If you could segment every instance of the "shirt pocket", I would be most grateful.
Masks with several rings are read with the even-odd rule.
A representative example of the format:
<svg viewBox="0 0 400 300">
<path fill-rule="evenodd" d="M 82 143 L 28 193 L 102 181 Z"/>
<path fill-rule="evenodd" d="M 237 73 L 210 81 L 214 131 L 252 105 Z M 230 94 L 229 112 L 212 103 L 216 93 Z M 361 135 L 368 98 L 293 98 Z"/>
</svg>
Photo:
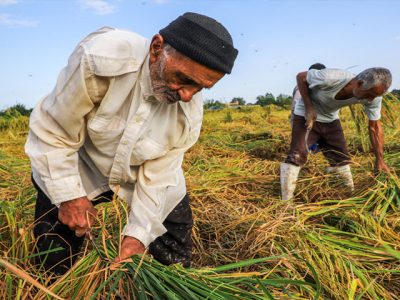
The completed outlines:
<svg viewBox="0 0 400 300">
<path fill-rule="evenodd" d="M 132 151 L 131 159 L 130 164 L 133 165 L 139 165 L 143 164 L 146 160 L 152 160 L 163 156 L 169 151 L 168 146 L 159 143 L 149 137 L 141 137 L 137 142 Z"/>
<path fill-rule="evenodd" d="M 94 146 L 96 147 L 97 151 L 107 156 L 111 157 L 115 156 L 116 150 L 118 146 L 126 124 L 125 120 L 116 115 L 114 115 L 111 119 L 107 119 L 103 117 L 96 116 L 88 122 L 88 134 Z"/>
</svg>

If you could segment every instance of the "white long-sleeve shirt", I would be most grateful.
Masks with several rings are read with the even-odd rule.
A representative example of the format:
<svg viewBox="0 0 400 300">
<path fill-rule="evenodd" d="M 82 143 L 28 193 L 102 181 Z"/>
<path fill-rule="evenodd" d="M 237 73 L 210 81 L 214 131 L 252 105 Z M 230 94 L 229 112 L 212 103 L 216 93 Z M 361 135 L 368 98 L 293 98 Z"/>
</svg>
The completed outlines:
<svg viewBox="0 0 400 300">
<path fill-rule="evenodd" d="M 151 83 L 149 65 L 149 41 L 135 33 L 111 28 L 102 28 L 88 36 L 78 44 L 68 61 L 68 65 L 61 71 L 54 90 L 37 104 L 31 115 L 29 132 L 25 150 L 31 161 L 33 178 L 55 205 L 80 197 L 86 196 L 91 200 L 103 192 L 111 189 L 130 204 L 129 218 L 122 234 L 134 237 L 147 246 L 156 238 L 166 232 L 163 221 L 184 196 L 186 192 L 185 182 L 181 166 L 184 154 L 197 140 L 201 129 L 203 100 L 200 93 L 196 94 L 190 102 L 180 102 L 173 104 L 161 103 L 154 98 Z"/>
</svg>

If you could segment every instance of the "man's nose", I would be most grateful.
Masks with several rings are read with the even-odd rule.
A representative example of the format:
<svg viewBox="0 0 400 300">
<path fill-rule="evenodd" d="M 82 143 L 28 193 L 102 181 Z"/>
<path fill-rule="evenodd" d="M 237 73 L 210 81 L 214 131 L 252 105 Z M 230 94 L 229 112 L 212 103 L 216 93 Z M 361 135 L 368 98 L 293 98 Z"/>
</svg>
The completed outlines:
<svg viewBox="0 0 400 300">
<path fill-rule="evenodd" d="M 182 101 L 187 102 L 189 102 L 192 98 L 194 94 L 198 92 L 198 90 L 197 88 L 193 88 L 183 87 L 178 90 L 178 92 L 180 97 Z"/>
</svg>

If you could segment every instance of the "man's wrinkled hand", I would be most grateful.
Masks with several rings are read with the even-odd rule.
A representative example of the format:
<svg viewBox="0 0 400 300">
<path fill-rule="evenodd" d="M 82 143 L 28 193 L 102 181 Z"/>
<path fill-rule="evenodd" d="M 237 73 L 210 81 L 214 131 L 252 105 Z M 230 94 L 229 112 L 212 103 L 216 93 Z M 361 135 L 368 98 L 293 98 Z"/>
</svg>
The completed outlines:
<svg viewBox="0 0 400 300">
<path fill-rule="evenodd" d="M 312 107 L 310 107 L 306 109 L 305 114 L 306 124 L 307 129 L 312 129 L 313 125 L 315 122 L 317 118 L 317 114 L 314 108 Z"/>
<path fill-rule="evenodd" d="M 115 258 L 114 262 L 118 263 L 123 261 L 127 259 L 136 254 L 143 254 L 145 250 L 145 248 L 143 244 L 138 240 L 132 237 L 128 236 L 124 236 L 123 240 L 122 240 L 120 252 L 119 256 Z"/>
<path fill-rule="evenodd" d="M 69 230 L 75 231 L 75 235 L 79 237 L 84 236 L 90 229 L 95 220 L 97 215 L 97 211 L 94 207 L 91 201 L 86 197 L 82 197 L 70 201 L 62 202 L 59 208 L 58 213 L 58 218 L 62 224 L 66 225 L 71 229 Z"/>
<path fill-rule="evenodd" d="M 374 168 L 374 172 L 376 175 L 380 173 L 383 173 L 390 174 L 390 169 L 386 164 L 384 161 L 377 161 L 375 164 Z"/>
</svg>

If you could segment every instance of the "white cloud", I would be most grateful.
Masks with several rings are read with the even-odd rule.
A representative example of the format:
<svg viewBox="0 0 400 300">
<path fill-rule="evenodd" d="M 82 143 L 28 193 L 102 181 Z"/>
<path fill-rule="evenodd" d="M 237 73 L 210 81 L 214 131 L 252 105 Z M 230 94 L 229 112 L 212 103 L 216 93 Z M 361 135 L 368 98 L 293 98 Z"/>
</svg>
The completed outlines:
<svg viewBox="0 0 400 300">
<path fill-rule="evenodd" d="M 158 5 L 164 4 L 168 2 L 168 0 L 151 0 L 156 4 L 160 4 Z"/>
<path fill-rule="evenodd" d="M 80 0 L 81 3 L 85 9 L 87 9 L 92 10 L 94 14 L 101 15 L 106 15 L 114 13 L 117 9 L 115 7 L 104 0 Z"/>
<path fill-rule="evenodd" d="M 0 5 L 11 5 L 16 4 L 20 1 L 16 0 L 0 0 Z"/>
<path fill-rule="evenodd" d="M 162 5 L 166 4 L 170 1 L 168 0 L 141 0 L 140 4 L 141 3 L 143 5 L 149 4 Z"/>
<path fill-rule="evenodd" d="M 19 19 L 14 17 L 7 14 L 0 14 L 0 26 L 13 27 L 35 27 L 37 26 L 39 22 L 37 21 L 30 20 L 26 19 Z"/>
</svg>

